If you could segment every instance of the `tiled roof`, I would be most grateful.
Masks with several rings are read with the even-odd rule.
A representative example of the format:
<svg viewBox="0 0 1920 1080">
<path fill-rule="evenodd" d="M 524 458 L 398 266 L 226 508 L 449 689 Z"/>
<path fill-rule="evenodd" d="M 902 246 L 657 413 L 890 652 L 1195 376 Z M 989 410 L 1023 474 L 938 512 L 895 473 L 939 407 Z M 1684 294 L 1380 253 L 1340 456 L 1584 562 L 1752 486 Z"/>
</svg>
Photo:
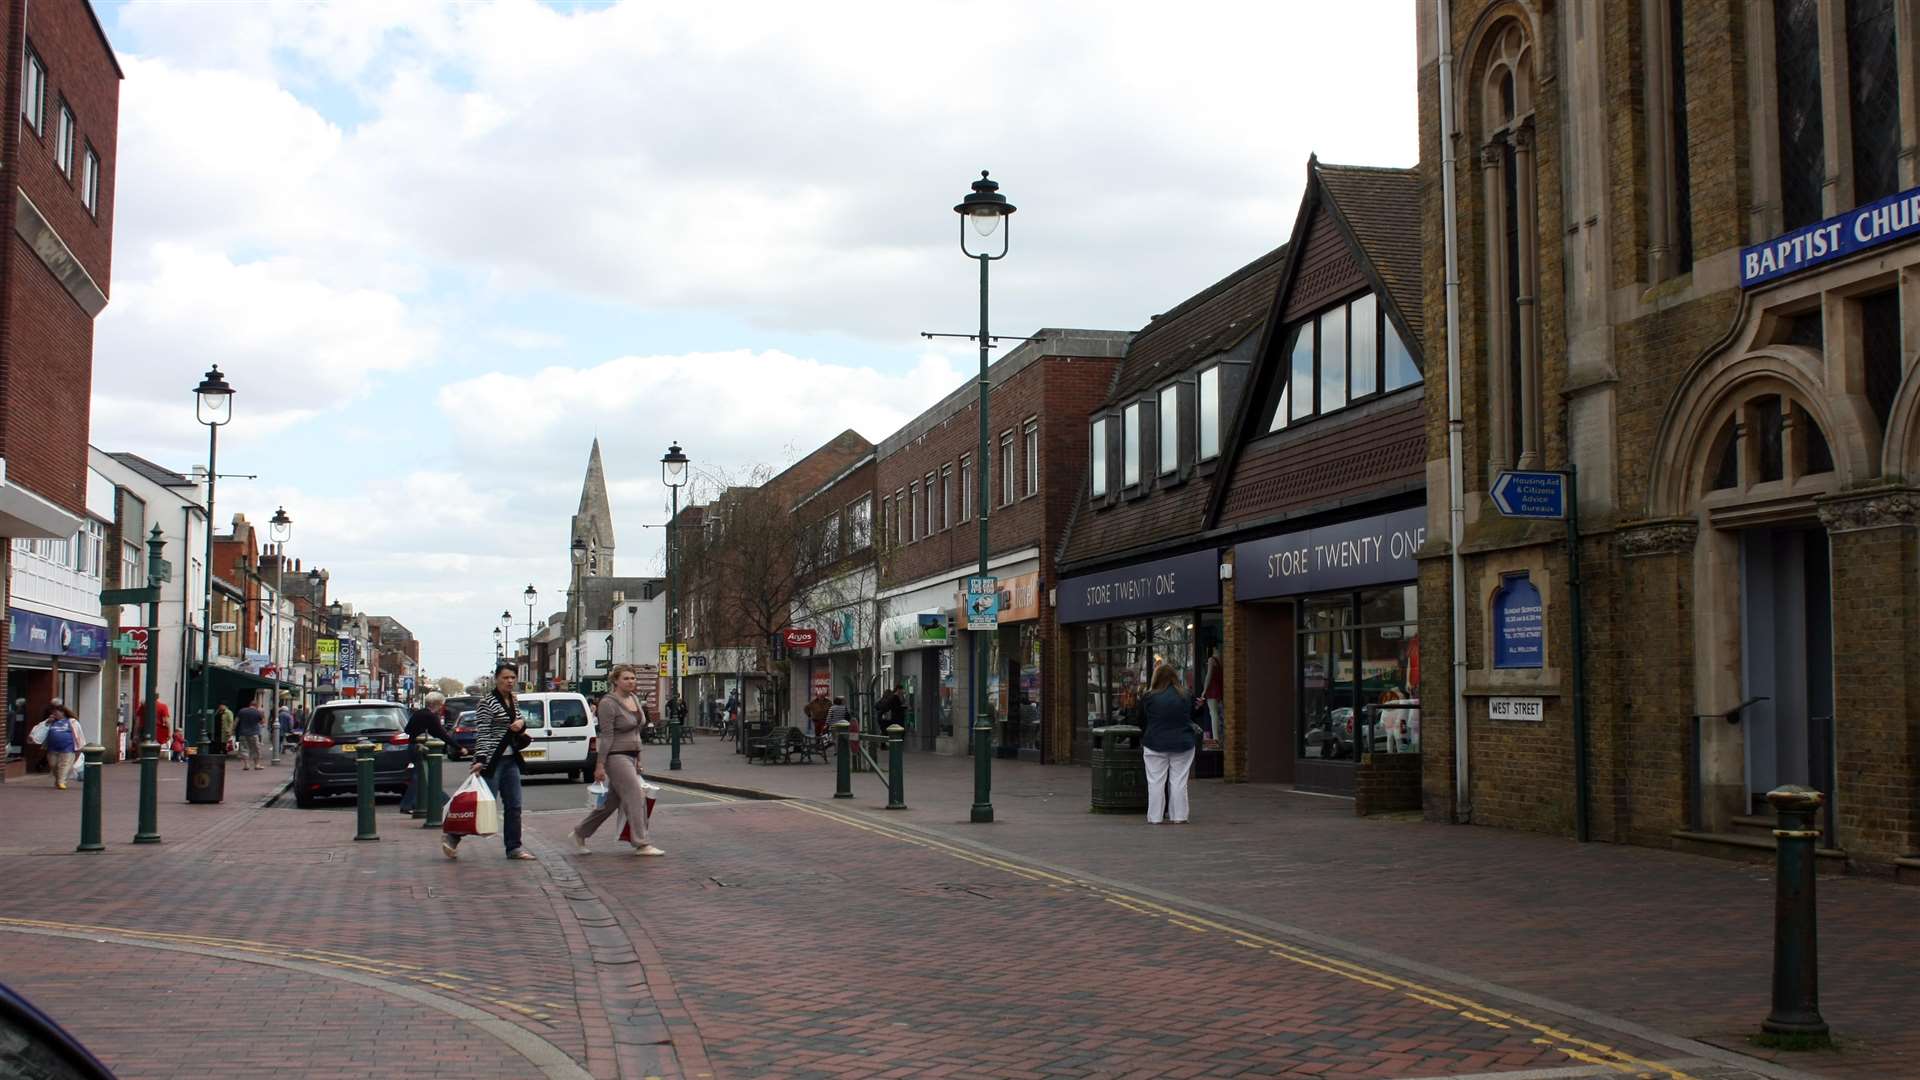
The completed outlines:
<svg viewBox="0 0 1920 1080">
<path fill-rule="evenodd" d="M 150 480 L 163 486 L 193 486 L 196 482 L 193 478 L 170 470 L 130 452 L 109 452 L 109 456 Z"/>
<path fill-rule="evenodd" d="M 1419 177 L 1413 169 L 1348 166 L 1316 162 L 1316 173 L 1336 213 L 1353 234 L 1366 258 L 1371 262 L 1415 338 L 1423 339 L 1423 314 L 1421 272 L 1423 251 Z"/>
<path fill-rule="evenodd" d="M 1281 245 L 1150 321 L 1131 340 L 1109 400 L 1113 404 L 1132 397 L 1202 359 L 1235 344 L 1264 325 L 1287 256 L 1287 245 Z"/>
</svg>

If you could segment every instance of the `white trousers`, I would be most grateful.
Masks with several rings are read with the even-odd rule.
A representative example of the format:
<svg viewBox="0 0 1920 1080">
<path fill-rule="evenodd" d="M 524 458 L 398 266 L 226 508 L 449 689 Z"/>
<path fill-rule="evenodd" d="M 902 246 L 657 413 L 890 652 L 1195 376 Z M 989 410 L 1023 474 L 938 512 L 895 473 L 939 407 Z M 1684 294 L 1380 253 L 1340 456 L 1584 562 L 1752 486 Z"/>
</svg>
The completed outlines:
<svg viewBox="0 0 1920 1080">
<path fill-rule="evenodd" d="M 1159 824 L 1164 818 L 1173 822 L 1184 822 L 1188 819 L 1189 805 L 1187 786 L 1195 754 L 1193 749 L 1178 753 L 1167 753 L 1143 749 L 1148 792 L 1147 819 L 1149 823 Z"/>
</svg>

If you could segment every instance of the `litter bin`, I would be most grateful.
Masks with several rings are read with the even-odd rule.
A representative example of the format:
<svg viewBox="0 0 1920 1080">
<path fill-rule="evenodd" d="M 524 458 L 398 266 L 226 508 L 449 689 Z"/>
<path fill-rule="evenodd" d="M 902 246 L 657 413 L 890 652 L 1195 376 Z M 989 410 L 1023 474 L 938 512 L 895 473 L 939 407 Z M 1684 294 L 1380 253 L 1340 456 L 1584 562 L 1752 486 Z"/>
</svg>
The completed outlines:
<svg viewBox="0 0 1920 1080">
<path fill-rule="evenodd" d="M 224 789 L 225 756 L 221 754 L 210 755 L 196 752 L 188 758 L 186 802 L 198 804 L 217 804 L 223 801 Z"/>
<path fill-rule="evenodd" d="M 1098 813 L 1141 813 L 1147 809 L 1147 796 L 1140 728 L 1128 724 L 1091 729 L 1092 811 Z"/>
</svg>

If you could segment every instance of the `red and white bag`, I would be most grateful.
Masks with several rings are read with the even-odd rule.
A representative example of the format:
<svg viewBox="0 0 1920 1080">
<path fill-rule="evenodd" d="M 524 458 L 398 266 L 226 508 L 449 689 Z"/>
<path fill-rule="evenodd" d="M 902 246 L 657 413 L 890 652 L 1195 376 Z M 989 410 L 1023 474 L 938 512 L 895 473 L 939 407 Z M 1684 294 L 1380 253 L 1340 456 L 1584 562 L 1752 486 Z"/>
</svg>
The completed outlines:
<svg viewBox="0 0 1920 1080">
<path fill-rule="evenodd" d="M 659 786 L 641 779 L 641 786 L 644 796 L 646 820 L 648 825 L 651 826 L 651 817 L 656 801 L 656 793 L 660 790 Z M 619 841 L 632 844 L 632 836 L 630 824 L 626 819 L 624 809 L 620 813 L 622 820 L 622 826 L 619 835 Z"/>
<path fill-rule="evenodd" d="M 499 802 L 489 787 L 477 774 L 472 774 L 456 791 L 445 808 L 443 819 L 443 833 L 457 835 L 489 836 L 498 832 L 500 827 Z"/>
</svg>

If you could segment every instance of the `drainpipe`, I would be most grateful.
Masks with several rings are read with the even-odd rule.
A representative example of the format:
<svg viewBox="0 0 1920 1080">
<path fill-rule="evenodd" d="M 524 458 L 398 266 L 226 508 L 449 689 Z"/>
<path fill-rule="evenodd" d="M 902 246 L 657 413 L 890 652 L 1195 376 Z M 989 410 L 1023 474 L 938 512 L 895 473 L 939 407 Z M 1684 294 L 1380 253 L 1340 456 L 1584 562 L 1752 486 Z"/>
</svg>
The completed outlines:
<svg viewBox="0 0 1920 1080">
<path fill-rule="evenodd" d="M 1449 520 L 1452 664 L 1452 694 L 1456 796 L 1455 820 L 1463 823 L 1471 820 L 1468 721 L 1465 690 L 1467 670 L 1464 570 L 1461 550 L 1465 532 L 1465 495 L 1460 350 L 1458 333 L 1460 321 L 1457 212 L 1455 178 L 1453 76 L 1449 0 L 1435 0 L 1444 230 L 1448 419 Z"/>
</svg>

